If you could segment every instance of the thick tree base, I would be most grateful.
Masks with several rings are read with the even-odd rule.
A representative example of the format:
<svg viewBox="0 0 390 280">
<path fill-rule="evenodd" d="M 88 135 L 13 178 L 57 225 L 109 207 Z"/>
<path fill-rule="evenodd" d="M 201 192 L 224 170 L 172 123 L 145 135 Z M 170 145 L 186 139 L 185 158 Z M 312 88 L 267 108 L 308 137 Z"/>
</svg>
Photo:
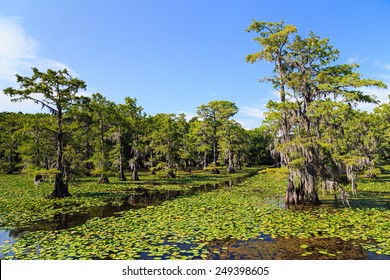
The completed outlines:
<svg viewBox="0 0 390 280">
<path fill-rule="evenodd" d="M 227 170 L 227 173 L 230 174 L 236 173 L 236 171 L 233 167 L 229 167 Z"/>
<path fill-rule="evenodd" d="M 367 173 L 364 177 L 368 179 L 377 179 L 378 178 L 375 174 L 371 173 Z"/>
<path fill-rule="evenodd" d="M 301 204 L 308 205 L 317 205 L 321 204 L 320 200 L 319 200 L 317 195 L 313 195 L 312 197 L 305 197 L 295 196 L 292 194 L 286 194 L 285 198 L 284 199 L 285 204 L 290 205 L 288 204 L 295 205 Z"/>
<path fill-rule="evenodd" d="M 131 180 L 134 181 L 139 181 L 139 177 L 137 172 L 133 172 Z"/>
<path fill-rule="evenodd" d="M 124 174 L 120 174 L 122 175 L 119 175 L 118 180 L 121 181 L 127 181 L 127 179 Z"/>
<path fill-rule="evenodd" d="M 68 190 L 68 188 L 67 184 L 64 183 L 62 178 L 58 178 L 58 176 L 57 175 L 54 186 L 54 191 L 46 198 L 60 198 L 67 197 L 71 196 Z"/>
<path fill-rule="evenodd" d="M 219 170 L 217 168 L 213 168 L 211 171 L 211 174 L 220 174 Z"/>
<path fill-rule="evenodd" d="M 108 184 L 109 182 L 108 177 L 104 175 L 105 176 L 101 176 L 98 182 L 98 184 Z"/>
<path fill-rule="evenodd" d="M 167 172 L 167 174 L 166 178 L 169 178 L 167 179 L 172 178 L 176 178 L 176 175 L 173 170 L 171 170 Z"/>
<path fill-rule="evenodd" d="M 288 181 L 285 198 L 284 197 L 284 202 L 287 204 L 302 204 L 319 205 L 320 203 L 317 193 L 305 193 L 301 185 L 297 188 L 296 189 L 293 183 L 290 179 Z"/>
</svg>

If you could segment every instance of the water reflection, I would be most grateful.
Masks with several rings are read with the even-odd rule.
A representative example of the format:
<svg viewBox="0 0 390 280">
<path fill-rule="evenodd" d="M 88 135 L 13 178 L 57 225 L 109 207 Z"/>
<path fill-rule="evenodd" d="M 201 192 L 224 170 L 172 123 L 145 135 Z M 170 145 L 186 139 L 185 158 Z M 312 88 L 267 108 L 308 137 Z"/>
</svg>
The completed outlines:
<svg viewBox="0 0 390 280">
<path fill-rule="evenodd" d="M 361 259 L 368 260 L 375 259 L 390 260 L 390 256 L 386 255 L 380 255 L 367 251 L 360 246 L 359 240 L 351 241 L 344 241 L 338 238 L 317 238 L 302 239 L 294 237 L 286 238 L 272 238 L 268 235 L 262 235 L 262 236 L 244 241 L 238 240 L 219 241 L 212 243 L 208 248 L 211 253 L 209 258 L 215 260 L 270 260 L 319 260 L 324 259 L 339 260 L 357 260 Z"/>
<path fill-rule="evenodd" d="M 316 205 L 312 205 L 298 204 L 299 205 L 291 204 L 285 204 L 285 209 L 298 210 L 306 210 L 312 208 L 339 209 L 337 208 L 369 208 L 386 209 L 390 209 L 390 193 L 378 192 L 361 191 L 355 196 L 350 196 L 348 200 L 349 204 L 343 203 L 341 199 L 335 195 L 320 195 L 320 204 Z M 283 208 L 283 203 L 278 205 Z"/>
</svg>

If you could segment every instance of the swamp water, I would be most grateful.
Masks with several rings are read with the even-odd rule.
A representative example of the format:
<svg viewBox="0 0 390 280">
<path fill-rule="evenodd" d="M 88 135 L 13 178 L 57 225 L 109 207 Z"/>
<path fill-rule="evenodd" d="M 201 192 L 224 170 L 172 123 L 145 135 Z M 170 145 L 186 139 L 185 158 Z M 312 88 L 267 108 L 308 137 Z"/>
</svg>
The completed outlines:
<svg viewBox="0 0 390 280">
<path fill-rule="evenodd" d="M 102 218 L 120 215 L 120 212 L 147 207 L 148 206 L 157 206 L 164 202 L 180 197 L 193 195 L 218 189 L 224 187 L 231 187 L 243 181 L 251 175 L 248 175 L 243 177 L 230 180 L 225 182 L 213 184 L 204 184 L 199 186 L 195 186 L 190 189 L 180 190 L 156 190 L 139 187 L 131 190 L 128 195 L 124 195 L 123 204 L 118 206 L 109 204 L 101 206 L 94 206 L 85 208 L 77 213 L 56 213 L 53 218 L 39 220 L 30 225 L 18 227 L 11 230 L 0 229 L 0 244 L 4 239 L 5 233 L 8 232 L 8 239 L 19 237 L 25 233 L 43 230 L 47 231 L 67 229 L 81 225 L 93 218 Z M 148 185 L 153 185 L 149 183 Z"/>
<path fill-rule="evenodd" d="M 212 241 L 205 247 L 210 253 L 207 259 L 243 259 L 247 260 L 268 259 L 379 259 L 390 260 L 390 255 L 378 255 L 361 248 L 358 240 L 350 241 L 344 241 L 338 238 L 308 238 L 302 239 L 294 237 L 286 238 L 272 238 L 271 235 L 262 234 L 258 237 L 245 240 L 237 240 L 233 239 Z M 206 184 L 184 190 L 156 190 L 139 187 L 131 190 L 121 206 L 110 205 L 89 207 L 78 213 L 73 214 L 65 213 L 58 213 L 51 219 L 37 221 L 30 225 L 9 230 L 0 229 L 0 245 L 14 243 L 16 238 L 20 237 L 29 232 L 40 231 L 49 231 L 67 229 L 81 225 L 94 218 L 101 218 L 113 216 L 120 216 L 122 211 L 159 205 L 165 201 L 171 200 L 182 196 L 189 196 L 222 188 L 229 188 L 245 180 L 254 174 L 221 183 L 215 184 Z M 390 209 L 390 199 L 374 198 L 370 192 L 363 192 L 356 198 L 350 200 L 350 207 L 362 207 Z M 331 209 L 348 207 L 334 197 L 328 196 L 322 198 L 322 204 L 316 207 Z M 300 207 L 289 207 L 284 204 L 282 197 L 268 199 L 266 202 L 280 208 L 289 209 L 288 211 L 300 211 Z M 184 251 L 191 251 L 197 244 L 177 243 L 174 244 Z M 141 259 L 154 259 L 147 253 L 141 253 Z M 170 256 L 161 256 L 162 260 Z M 0 259 L 4 257 L 0 254 Z"/>
<path fill-rule="evenodd" d="M 76 213 L 56 213 L 53 218 L 39 220 L 29 225 L 22 226 L 11 229 L 0 228 L 0 245 L 14 243 L 16 238 L 22 237 L 24 234 L 36 231 L 52 231 L 56 230 L 69 229 L 73 227 L 79 226 L 94 218 L 103 218 L 113 216 L 121 216 L 120 212 L 143 208 L 149 206 L 156 206 L 161 204 L 166 201 L 174 199 L 178 197 L 188 196 L 211 191 L 223 187 L 227 188 L 235 185 L 256 174 L 256 172 L 244 176 L 219 183 L 211 184 L 203 184 L 182 190 L 156 190 L 140 187 L 129 190 L 128 195 L 124 192 L 123 204 L 118 206 L 109 204 L 101 206 L 94 206 L 85 208 Z M 160 185 L 159 183 L 149 182 L 148 186 Z M 4 257 L 0 251 L 0 253 L 0 259 Z"/>
</svg>

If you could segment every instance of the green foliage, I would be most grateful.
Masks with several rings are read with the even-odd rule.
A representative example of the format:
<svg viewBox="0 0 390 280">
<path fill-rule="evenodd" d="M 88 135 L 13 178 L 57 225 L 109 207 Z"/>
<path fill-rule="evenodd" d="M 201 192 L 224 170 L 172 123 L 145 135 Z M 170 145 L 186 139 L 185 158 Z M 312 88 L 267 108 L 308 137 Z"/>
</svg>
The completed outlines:
<svg viewBox="0 0 390 280">
<path fill-rule="evenodd" d="M 54 187 L 51 197 L 65 197 L 70 195 L 63 177 L 67 178 L 67 170 L 63 161 L 65 141 L 66 134 L 72 132 L 64 130 L 68 120 L 66 116 L 68 111 L 77 104 L 84 102 L 85 98 L 77 96 L 78 90 L 87 88 L 85 82 L 77 78 L 73 78 L 66 69 L 56 71 L 49 69 L 45 72 L 41 72 L 36 68 L 32 68 L 34 74 L 30 77 L 24 77 L 17 74 L 17 82 L 19 85 L 19 89 L 9 88 L 4 89 L 4 93 L 10 96 L 12 102 L 30 100 L 48 110 L 56 118 L 56 124 L 53 129 L 50 124 L 43 124 L 44 129 L 49 131 L 56 137 L 56 167 L 59 172 L 56 176 Z M 42 96 L 35 95 L 40 93 Z"/>
<path fill-rule="evenodd" d="M 0 128 L 1 132 L 0 137 L 0 172 L 13 173 L 16 169 L 17 165 L 20 161 L 20 157 L 18 151 L 18 146 L 21 142 L 21 138 L 18 131 L 22 128 L 22 121 L 26 119 L 23 114 L 19 113 L 10 113 L 2 112 L 0 115 Z"/>
<path fill-rule="evenodd" d="M 278 23 L 253 21 L 246 31 L 254 31 L 260 35 L 254 39 L 260 43 L 261 49 L 258 53 L 247 55 L 247 61 L 252 63 L 261 60 L 273 62 L 276 75 L 269 79 L 280 93 L 280 101 L 270 101 L 266 107 L 270 110 L 266 114 L 266 123 L 274 137 L 273 154 L 278 156 L 283 164 L 290 168 L 290 178 L 287 185 L 287 194 L 286 198 L 295 203 L 303 202 L 307 193 L 312 203 L 318 203 L 317 184 L 321 181 L 339 182 L 341 174 L 346 173 L 355 193 L 356 190 L 355 179 L 359 171 L 371 164 L 384 153 L 379 148 L 387 141 L 375 130 L 375 118 L 352 108 L 362 102 L 376 103 L 375 97 L 364 94 L 362 87 L 371 87 L 386 88 L 386 84 L 381 81 L 369 79 L 363 79 L 361 74 L 356 71 L 358 65 L 352 64 L 334 65 L 339 56 L 339 51 L 329 44 L 329 38 L 322 39 L 312 32 L 305 38 L 299 35 L 291 36 L 298 31 L 295 27 Z M 296 195 L 295 190 L 304 195 Z"/>
<path fill-rule="evenodd" d="M 115 117 L 115 109 L 116 111 L 115 103 L 106 99 L 107 98 L 99 93 L 93 94 L 90 102 L 88 105 L 92 119 L 93 126 L 93 130 L 92 145 L 95 151 L 96 151 L 92 157 L 94 163 L 95 169 L 95 173 L 103 176 L 107 175 L 107 174 L 110 169 L 111 164 L 108 157 L 110 148 L 110 144 L 109 133 L 110 129 L 113 125 Z"/>
<path fill-rule="evenodd" d="M 69 73 L 67 69 L 56 71 L 49 69 L 45 72 L 40 72 L 37 68 L 33 67 L 33 75 L 30 77 L 24 77 L 17 74 L 16 77 L 21 89 L 5 88 L 4 93 L 12 98 L 11 101 L 15 102 L 27 100 L 31 100 L 37 104 L 41 105 L 43 108 L 47 108 L 52 114 L 57 115 L 63 111 L 65 112 L 76 101 L 82 101 L 83 98 L 76 95 L 79 89 L 85 89 L 86 87 L 85 82 L 77 78 L 73 78 Z M 40 99 L 35 96 L 36 93 L 41 93 L 44 97 Z"/>
<path fill-rule="evenodd" d="M 279 63 L 285 53 L 284 48 L 288 41 L 290 36 L 297 32 L 297 28 L 292 25 L 284 25 L 284 22 L 261 22 L 253 20 L 251 25 L 245 30 L 248 32 L 255 32 L 259 34 L 259 36 L 253 39 L 260 44 L 263 49 L 257 53 L 251 54 L 246 57 L 247 62 L 253 63 L 260 60 L 264 60 L 272 62 L 277 61 Z"/>
<path fill-rule="evenodd" d="M 248 138 L 248 142 L 247 146 L 249 150 L 246 154 L 246 160 L 248 164 L 252 165 L 269 164 L 273 164 L 274 162 L 270 153 L 270 147 L 272 142 L 272 138 L 271 133 L 265 125 L 251 130 L 247 130 Z"/>
<path fill-rule="evenodd" d="M 290 162 L 289 163 L 289 167 L 293 168 L 294 169 L 298 169 L 304 167 L 305 163 L 305 158 L 301 158 L 303 157 L 295 159 Z"/>
<path fill-rule="evenodd" d="M 197 112 L 198 118 L 202 120 L 206 126 L 209 131 L 211 132 L 209 137 L 211 138 L 213 151 L 213 163 L 217 165 L 218 155 L 218 148 L 220 137 L 221 131 L 227 131 L 223 128 L 221 128 L 225 123 L 225 128 L 228 120 L 238 112 L 238 107 L 233 102 L 227 101 L 221 100 L 223 101 L 210 101 L 207 105 L 203 105 L 199 106 Z"/>
<path fill-rule="evenodd" d="M 178 126 L 177 120 L 173 114 L 158 114 L 153 117 L 154 123 L 154 128 L 150 136 L 151 140 L 151 146 L 153 149 L 160 162 L 165 162 L 164 166 L 169 169 L 171 169 L 175 167 L 178 156 L 179 145 L 178 144 L 181 135 L 179 135 Z"/>
<path fill-rule="evenodd" d="M 41 168 L 49 169 L 56 160 L 56 138 L 54 134 L 50 130 L 56 130 L 55 129 L 55 120 L 52 115 L 44 114 L 37 114 L 33 115 L 27 115 L 23 118 L 22 127 L 18 130 L 19 140 L 18 151 L 21 155 L 23 168 L 29 165 L 35 165 Z M 45 129 L 50 126 L 50 129 Z"/>
<path fill-rule="evenodd" d="M 234 162 L 233 164 L 234 157 L 236 160 L 236 167 L 241 167 L 242 155 L 247 154 L 249 149 L 249 137 L 244 128 L 242 128 L 240 124 L 235 121 L 231 120 L 225 120 L 222 124 L 222 129 L 219 131 L 221 152 L 222 150 L 225 155 L 225 159 L 228 163 L 228 168 L 233 171 Z"/>
</svg>

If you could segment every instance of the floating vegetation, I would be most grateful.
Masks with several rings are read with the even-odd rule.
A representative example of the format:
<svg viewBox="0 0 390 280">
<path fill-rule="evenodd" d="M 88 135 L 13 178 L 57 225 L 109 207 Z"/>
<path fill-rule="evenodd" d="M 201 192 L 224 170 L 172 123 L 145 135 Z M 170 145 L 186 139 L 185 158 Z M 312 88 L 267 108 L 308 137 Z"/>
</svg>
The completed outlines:
<svg viewBox="0 0 390 280">
<path fill-rule="evenodd" d="M 159 203 L 172 197 L 175 196 L 174 191 L 182 192 L 184 194 L 202 186 L 206 188 L 207 184 L 211 184 L 208 189 L 216 188 L 218 183 L 224 182 L 227 180 L 235 180 L 240 177 L 247 176 L 256 171 L 256 168 L 249 168 L 231 175 L 223 172 L 217 175 L 211 175 L 209 172 L 199 171 L 188 174 L 183 172 L 179 172 L 177 177 L 174 181 L 163 178 L 160 176 L 151 176 L 146 172 L 139 172 L 143 181 L 133 182 L 122 182 L 115 178 L 110 178 L 111 184 L 107 184 L 103 186 L 96 183 L 96 178 L 91 177 L 87 178 L 83 178 L 73 183 L 70 189 L 73 196 L 59 199 L 46 199 L 47 193 L 51 192 L 53 187 L 51 182 L 44 182 L 40 184 L 38 189 L 36 189 L 29 175 L 25 174 L 4 175 L 0 175 L 0 227 L 5 228 L 11 228 L 28 226 L 48 220 L 54 220 L 57 215 L 77 215 L 99 207 L 103 210 L 114 206 L 119 207 L 123 205 L 133 203 L 129 198 L 138 198 L 146 193 L 149 197 L 149 201 L 153 199 Z M 161 198 L 152 197 L 152 191 L 156 194 L 163 194 L 169 198 Z M 122 210 L 127 210 L 131 208 L 126 205 Z M 103 217 L 107 215 L 97 215 Z M 177 196 L 182 193 L 176 193 Z M 135 208 L 144 206 L 140 205 Z"/>
<path fill-rule="evenodd" d="M 85 224 L 65 230 L 32 232 L 16 239 L 14 244 L 4 244 L 0 250 L 5 258 L 28 259 L 202 259 L 239 257 L 230 244 L 237 242 L 248 242 L 247 248 L 259 242 L 264 245 L 277 243 L 294 244 L 291 248 L 293 254 L 288 254 L 284 251 L 276 252 L 277 256 L 263 253 L 265 258 L 322 259 L 341 259 L 368 258 L 367 251 L 383 255 L 390 255 L 390 209 L 382 207 L 376 208 L 354 208 L 342 207 L 338 208 L 316 207 L 304 208 L 294 207 L 286 209 L 269 203 L 268 201 L 284 195 L 285 179 L 275 180 L 275 174 L 261 173 L 252 177 L 232 188 L 220 188 L 215 191 L 186 196 L 165 202 L 160 205 L 126 211 L 117 216 L 89 219 Z M 390 185 L 378 183 L 379 192 L 389 192 Z M 364 183 L 359 183 L 359 188 L 364 191 Z M 380 176 L 381 183 L 389 178 Z"/>
</svg>

